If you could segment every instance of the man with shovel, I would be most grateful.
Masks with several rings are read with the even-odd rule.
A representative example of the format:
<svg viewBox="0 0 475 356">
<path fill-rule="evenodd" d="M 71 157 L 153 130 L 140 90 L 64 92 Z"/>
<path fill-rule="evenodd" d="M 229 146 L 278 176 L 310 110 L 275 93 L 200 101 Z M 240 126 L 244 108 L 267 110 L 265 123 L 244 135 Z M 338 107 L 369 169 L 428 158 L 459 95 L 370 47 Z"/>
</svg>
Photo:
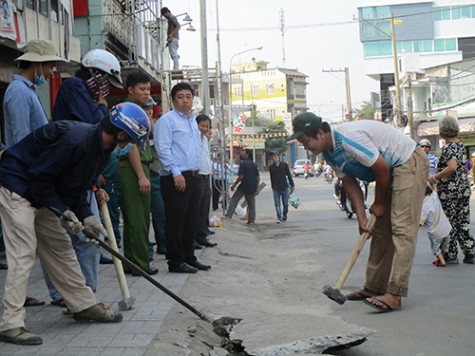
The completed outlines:
<svg viewBox="0 0 475 356">
<path fill-rule="evenodd" d="M 401 310 L 401 297 L 407 297 L 409 278 L 414 258 L 419 225 L 419 221 L 429 169 L 428 161 L 422 149 L 416 147 L 416 143 L 397 129 L 377 121 L 354 121 L 332 127 L 315 114 L 307 112 L 296 116 L 293 122 L 294 133 L 288 140 L 296 139 L 315 154 L 322 153 L 326 161 L 330 163 L 337 175 L 343 180 L 346 191 L 354 205 L 359 225 L 360 233 L 367 231 L 372 235 L 370 251 L 366 273 L 366 282 L 364 288 L 347 296 L 351 300 L 362 300 L 368 305 L 382 312 Z M 377 219 L 374 228 L 368 230 L 368 221 L 365 210 L 363 196 L 358 184 L 356 178 L 369 182 L 375 181 L 375 199 L 369 210 Z"/>
<path fill-rule="evenodd" d="M 40 345 L 43 339 L 25 329 L 25 310 L 23 306 L 26 294 L 28 278 L 34 263 L 37 252 L 53 284 L 63 297 L 75 320 L 83 322 L 91 321 L 109 323 L 122 321 L 122 315 L 113 311 L 108 307 L 98 305 L 93 292 L 86 284 L 67 232 L 76 234 L 82 231 L 96 238 L 107 234 L 101 223 L 92 213 L 86 200 L 86 192 L 104 167 L 113 149 L 118 145 L 121 149 L 131 141 L 142 145 L 147 141 L 150 128 L 147 116 L 141 108 L 131 103 L 117 104 L 97 125 L 71 121 L 57 121 L 37 129 L 2 154 L 0 165 L 0 214 L 4 225 L 6 254 L 9 265 L 5 286 L 3 301 L 4 312 L 0 326 L 0 341 L 24 345 Z M 53 211 L 61 213 L 60 219 Z"/>
</svg>

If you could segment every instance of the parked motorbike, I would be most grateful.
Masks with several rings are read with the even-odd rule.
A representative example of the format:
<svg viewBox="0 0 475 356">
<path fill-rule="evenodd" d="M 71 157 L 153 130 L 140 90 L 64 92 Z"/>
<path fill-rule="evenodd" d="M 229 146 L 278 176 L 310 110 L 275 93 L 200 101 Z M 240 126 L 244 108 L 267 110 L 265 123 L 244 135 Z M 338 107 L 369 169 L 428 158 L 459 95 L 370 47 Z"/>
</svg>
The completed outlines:
<svg viewBox="0 0 475 356">
<path fill-rule="evenodd" d="M 338 178 L 338 182 L 340 191 L 340 199 L 336 202 L 340 209 L 346 214 L 348 219 L 352 218 L 353 214 L 355 214 L 355 210 L 350 198 L 346 193 L 342 180 Z M 357 179 L 361 190 L 363 194 L 364 203 L 366 209 L 366 203 L 368 192 L 368 183 Z"/>
<path fill-rule="evenodd" d="M 324 176 L 324 180 L 329 184 L 332 184 L 333 180 L 333 173 L 331 172 L 326 172 Z"/>
</svg>

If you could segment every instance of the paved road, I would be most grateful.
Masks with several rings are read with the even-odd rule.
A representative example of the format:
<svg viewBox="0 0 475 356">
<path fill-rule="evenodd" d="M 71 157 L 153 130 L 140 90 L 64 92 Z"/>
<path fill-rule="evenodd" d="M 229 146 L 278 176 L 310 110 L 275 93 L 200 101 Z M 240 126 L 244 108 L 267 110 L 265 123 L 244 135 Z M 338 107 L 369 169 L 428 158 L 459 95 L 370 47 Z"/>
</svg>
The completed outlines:
<svg viewBox="0 0 475 356">
<path fill-rule="evenodd" d="M 163 256 L 157 257 L 153 264 L 161 270 L 155 278 L 210 317 L 230 316 L 243 319 L 232 331 L 231 338 L 240 339 L 247 352 L 326 335 L 346 335 L 361 332 L 371 334 L 365 343 L 347 350 L 334 353 L 341 355 L 473 355 L 475 322 L 472 300 L 475 295 L 475 266 L 465 265 L 436 268 L 431 264 L 433 259 L 426 236 L 421 232 L 413 271 L 409 298 L 404 300 L 403 311 L 380 315 L 360 302 L 347 302 L 343 307 L 331 301 L 320 292 L 323 286 L 336 280 L 358 237 L 355 219 L 350 220 L 337 208 L 332 195 L 332 186 L 314 178 L 306 180 L 300 178 L 295 180 L 302 205 L 298 210 L 291 209 L 288 224 L 276 225 L 270 188 L 265 188 L 258 198 L 258 224 L 251 229 L 237 219 L 233 219 L 214 235 L 219 244 L 217 248 L 200 251 L 200 259 L 213 265 L 211 271 L 190 276 L 167 273 Z M 137 299 L 136 309 L 124 312 L 124 322 L 113 325 L 79 324 L 62 315 L 59 309 L 50 305 L 27 309 L 27 323 L 30 328 L 44 337 L 44 344 L 39 347 L 22 347 L 0 343 L 0 355 L 105 355 L 189 355 L 208 354 L 213 346 L 218 347 L 221 338 L 212 335 L 208 325 L 141 278 L 127 277 L 132 292 Z M 99 298 L 116 308 L 121 296 L 112 266 L 101 266 Z M 364 270 L 367 253 L 366 247 L 347 281 L 345 290 L 359 289 L 364 281 Z M 39 268 L 35 266 L 29 285 L 29 295 L 48 300 Z M 2 286 L 5 273 L 0 272 L 0 282 Z M 268 176 L 263 174 L 263 180 L 268 182 Z"/>
</svg>

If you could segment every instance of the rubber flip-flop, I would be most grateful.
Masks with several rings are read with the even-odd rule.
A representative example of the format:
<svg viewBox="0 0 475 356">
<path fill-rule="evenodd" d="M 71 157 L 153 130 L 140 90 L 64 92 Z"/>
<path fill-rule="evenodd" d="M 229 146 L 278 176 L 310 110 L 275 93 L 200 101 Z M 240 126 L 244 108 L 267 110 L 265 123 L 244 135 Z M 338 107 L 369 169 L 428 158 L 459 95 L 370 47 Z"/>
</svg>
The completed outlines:
<svg viewBox="0 0 475 356">
<path fill-rule="evenodd" d="M 51 301 L 51 305 L 55 306 L 60 307 L 66 308 L 67 306 L 63 298 L 62 298 L 58 300 L 55 300 Z"/>
<path fill-rule="evenodd" d="M 24 307 L 36 306 L 40 306 L 45 305 L 45 303 L 44 301 L 40 301 L 35 298 L 31 297 L 27 297 L 24 304 Z"/>
<path fill-rule="evenodd" d="M 370 297 L 372 298 L 364 299 L 363 301 L 364 303 L 380 312 L 385 313 L 395 311 L 400 311 L 402 307 L 392 307 L 386 302 L 376 297 Z M 374 304 L 367 299 L 369 299 L 375 301 L 381 304 L 383 304 L 383 306 L 378 305 Z"/>
<path fill-rule="evenodd" d="M 370 298 L 376 295 L 366 294 L 366 290 L 362 289 L 362 290 L 350 293 L 346 295 L 347 300 L 358 301 L 365 300 L 366 298 Z"/>
</svg>

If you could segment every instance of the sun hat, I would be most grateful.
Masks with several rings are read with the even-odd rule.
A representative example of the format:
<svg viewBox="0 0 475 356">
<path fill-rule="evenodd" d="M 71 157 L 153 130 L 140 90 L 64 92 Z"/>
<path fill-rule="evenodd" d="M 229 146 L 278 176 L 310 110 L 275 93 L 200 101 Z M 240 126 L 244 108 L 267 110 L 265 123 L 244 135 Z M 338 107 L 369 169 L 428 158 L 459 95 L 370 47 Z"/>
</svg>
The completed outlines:
<svg viewBox="0 0 475 356">
<path fill-rule="evenodd" d="M 292 123 L 293 125 L 293 129 L 294 133 L 286 140 L 293 140 L 298 138 L 306 132 L 318 130 L 322 125 L 322 118 L 310 112 L 306 112 L 301 114 L 300 114 L 295 117 Z"/>
<path fill-rule="evenodd" d="M 39 39 L 33 39 L 28 42 L 26 52 L 22 55 L 14 60 L 15 62 L 18 61 L 35 62 L 39 63 L 46 62 L 52 62 L 61 61 L 65 62 L 66 60 L 58 56 L 54 43 L 52 41 Z"/>
<path fill-rule="evenodd" d="M 456 137 L 459 133 L 459 125 L 457 119 L 451 116 L 444 116 L 443 118 L 439 120 L 439 131 L 440 133 L 449 137 Z"/>
<path fill-rule="evenodd" d="M 421 141 L 420 139 L 419 145 L 422 146 L 426 146 L 431 147 L 431 142 L 427 139 L 422 139 Z"/>
</svg>

